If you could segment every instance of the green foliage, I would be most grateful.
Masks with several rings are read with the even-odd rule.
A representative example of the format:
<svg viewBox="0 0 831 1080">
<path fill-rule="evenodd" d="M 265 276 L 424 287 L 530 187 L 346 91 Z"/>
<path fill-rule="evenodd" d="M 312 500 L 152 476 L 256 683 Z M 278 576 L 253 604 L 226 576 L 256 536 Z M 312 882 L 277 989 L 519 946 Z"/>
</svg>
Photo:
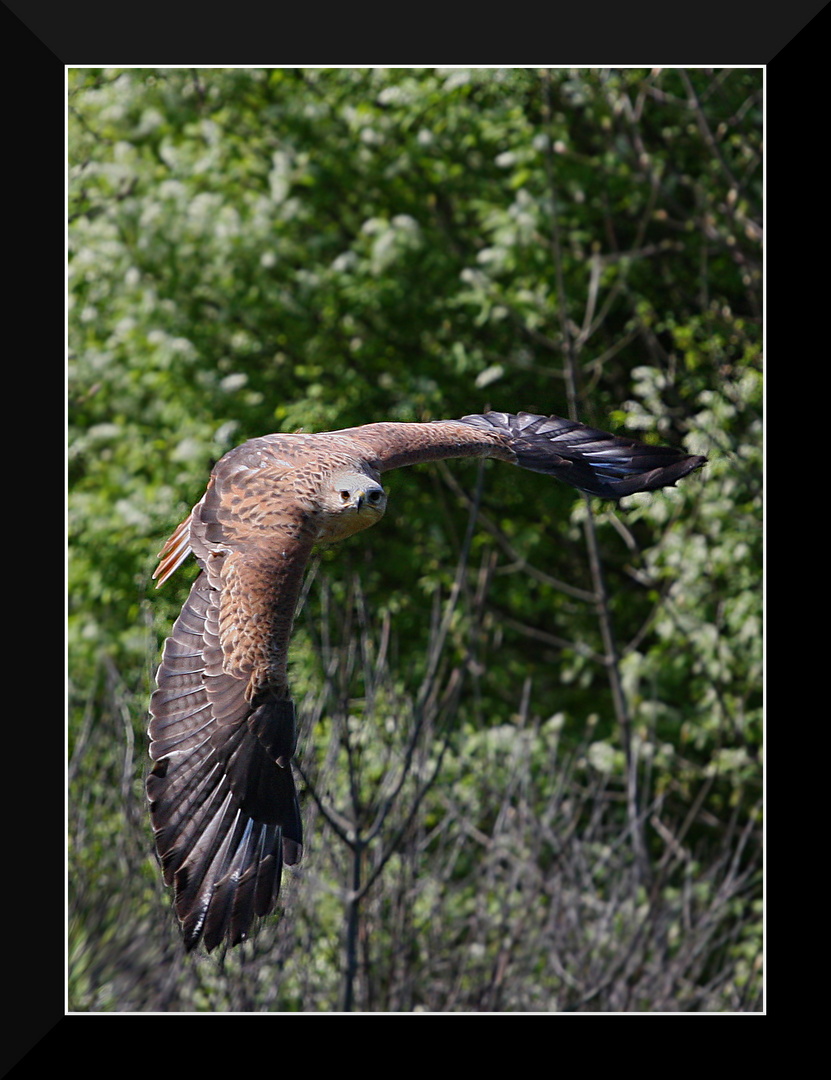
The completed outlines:
<svg viewBox="0 0 831 1080">
<path fill-rule="evenodd" d="M 761 702 L 761 74 L 760 70 L 257 69 L 78 69 L 69 72 L 69 559 L 71 979 L 73 1008 L 324 1009 L 336 1007 L 343 987 L 339 938 L 356 850 L 372 886 L 354 909 L 374 946 L 352 971 L 357 1004 L 365 1008 L 758 1008 Z M 619 659 L 608 658 L 586 552 L 587 502 L 542 478 L 490 462 L 482 474 L 469 462 L 390 474 L 391 508 L 378 528 L 323 554 L 292 653 L 295 692 L 305 708 L 309 858 L 285 889 L 286 914 L 227 969 L 183 965 L 152 860 L 143 804 L 144 717 L 158 651 L 195 570 L 155 593 L 150 581 L 156 551 L 202 492 L 212 462 L 243 439 L 271 431 L 334 429 L 381 419 L 434 419 L 494 408 L 565 414 L 575 391 L 581 420 L 708 455 L 707 470 L 673 490 L 591 507 Z M 337 806 L 370 831 L 403 759 L 409 769 L 385 827 L 355 849 L 340 837 L 326 812 Z M 628 852 L 627 778 L 636 769 L 649 875 Z M 615 940 L 641 959 L 641 973 L 605 987 L 603 970 L 615 970 Z M 433 716 L 434 740 L 418 724 L 426 694 L 453 686 L 452 704 Z M 619 671 L 630 721 L 621 727 L 609 671 Z M 694 961 L 683 936 L 696 929 L 715 946 Z M 278 985 L 261 982 L 263 957 L 285 972 Z M 556 925 L 551 964 L 534 947 Z"/>
</svg>

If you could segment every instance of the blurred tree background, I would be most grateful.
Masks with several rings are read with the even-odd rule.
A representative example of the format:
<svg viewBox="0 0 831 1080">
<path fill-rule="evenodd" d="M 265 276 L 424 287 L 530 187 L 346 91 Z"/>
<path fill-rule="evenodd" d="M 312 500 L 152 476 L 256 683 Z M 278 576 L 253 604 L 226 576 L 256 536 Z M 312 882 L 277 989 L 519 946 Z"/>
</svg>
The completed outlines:
<svg viewBox="0 0 831 1080">
<path fill-rule="evenodd" d="M 759 1010 L 762 1006 L 761 855 L 762 621 L 762 71 L 758 69 L 85 69 L 69 71 L 69 1001 L 71 1010 L 492 1010 Z M 380 526 L 318 555 L 298 622 L 291 672 L 302 725 L 297 759 L 308 842 L 302 866 L 285 875 L 280 914 L 227 956 L 185 956 L 154 858 L 144 795 L 147 706 L 162 642 L 197 570 L 191 565 L 157 593 L 150 580 L 157 550 L 203 491 L 212 462 L 243 439 L 273 431 L 328 430 L 374 421 L 452 418 L 490 408 L 558 414 L 708 455 L 709 466 L 674 489 L 604 505 L 545 478 L 496 463 L 438 463 L 386 475 L 391 507 Z"/>
</svg>

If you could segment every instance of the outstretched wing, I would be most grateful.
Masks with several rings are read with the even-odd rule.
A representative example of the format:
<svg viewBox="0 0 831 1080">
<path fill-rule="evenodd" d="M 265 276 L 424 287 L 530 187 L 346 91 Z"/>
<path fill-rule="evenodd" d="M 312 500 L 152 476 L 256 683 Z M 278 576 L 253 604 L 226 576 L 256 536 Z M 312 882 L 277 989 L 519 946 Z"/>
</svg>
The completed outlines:
<svg viewBox="0 0 831 1080">
<path fill-rule="evenodd" d="M 378 423 L 341 432 L 361 446 L 374 468 L 383 471 L 424 461 L 461 457 L 495 457 L 535 472 L 551 475 L 591 495 L 614 499 L 640 491 L 650 491 L 669 486 L 707 462 L 705 457 L 688 455 L 677 449 L 618 436 L 560 417 L 493 412 L 464 416 L 460 420 L 423 423 Z"/>
<path fill-rule="evenodd" d="M 691 455 L 672 447 L 646 444 L 634 439 L 618 436 L 554 415 L 546 417 L 521 412 L 515 416 L 498 411 L 481 415 L 465 416 L 461 422 L 478 431 L 498 432 L 506 439 L 518 465 L 525 469 L 554 476 L 588 494 L 614 499 L 638 492 L 655 490 L 674 485 L 676 481 L 704 465 L 707 459 L 703 456 Z"/>
<path fill-rule="evenodd" d="M 246 938 L 255 916 L 267 915 L 277 903 L 283 861 L 293 863 L 299 860 L 302 842 L 299 808 L 289 761 L 294 744 L 294 715 L 291 700 L 267 702 L 257 706 L 245 700 L 245 681 L 217 671 L 217 658 L 222 651 L 217 632 L 220 592 L 200 573 L 165 645 L 151 706 L 150 753 L 155 765 L 146 783 L 152 822 L 165 883 L 174 887 L 175 906 L 188 950 L 202 939 L 209 952 L 227 935 L 232 945 Z M 285 765 L 280 766 L 258 736 L 262 727 L 270 727 L 272 743 L 276 734 Z"/>
<path fill-rule="evenodd" d="M 297 503 L 297 479 L 291 463 L 269 464 L 267 458 L 253 469 L 250 444 L 243 453 L 228 454 L 214 470 L 207 493 L 166 544 L 157 574 L 163 582 L 193 549 L 202 569 L 164 647 L 150 710 L 150 755 L 155 764 L 146 783 L 154 834 L 165 882 L 174 887 L 174 903 L 188 950 L 203 940 L 209 952 L 226 937 L 233 946 L 247 937 L 255 917 L 272 912 L 278 897 L 283 863 L 297 863 L 302 851 L 301 819 L 290 763 L 295 744 L 295 717 L 286 679 L 286 655 L 298 593 L 311 546 Z"/>
</svg>

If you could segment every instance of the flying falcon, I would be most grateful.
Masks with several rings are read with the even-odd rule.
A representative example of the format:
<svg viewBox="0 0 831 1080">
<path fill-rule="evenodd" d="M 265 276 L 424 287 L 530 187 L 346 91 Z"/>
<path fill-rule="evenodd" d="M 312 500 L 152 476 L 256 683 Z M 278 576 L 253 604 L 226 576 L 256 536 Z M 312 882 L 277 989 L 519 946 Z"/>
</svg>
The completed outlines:
<svg viewBox="0 0 831 1080">
<path fill-rule="evenodd" d="M 705 458 L 616 436 L 559 417 L 491 412 L 454 420 L 419 423 L 380 423 L 320 434 L 275 434 L 253 439 L 228 452 L 214 467 L 205 494 L 163 547 L 154 577 L 161 586 L 193 551 L 201 571 L 164 647 L 150 708 L 150 756 L 155 764 L 146 782 L 154 835 L 165 883 L 173 886 L 175 907 L 188 951 L 202 941 L 208 952 L 224 940 L 234 946 L 248 937 L 254 918 L 270 914 L 277 901 L 283 864 L 297 864 L 302 852 L 301 818 L 291 767 L 296 738 L 294 709 L 287 680 L 288 645 L 304 572 L 314 545 L 339 541 L 380 521 L 388 501 L 379 477 L 386 471 L 419 462 L 453 458 L 490 457 L 556 477 L 591 495 L 613 499 L 670 485 L 705 464 Z"/>
</svg>

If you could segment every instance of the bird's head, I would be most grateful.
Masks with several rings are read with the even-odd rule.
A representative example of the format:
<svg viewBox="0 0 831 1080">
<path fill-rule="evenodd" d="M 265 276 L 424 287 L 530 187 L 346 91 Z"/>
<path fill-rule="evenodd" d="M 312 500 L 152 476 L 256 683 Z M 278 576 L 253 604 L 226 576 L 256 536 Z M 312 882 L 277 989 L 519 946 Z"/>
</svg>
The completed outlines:
<svg viewBox="0 0 831 1080">
<path fill-rule="evenodd" d="M 323 486 L 321 502 L 322 518 L 317 540 L 330 543 L 336 542 L 373 525 L 383 516 L 387 502 L 387 495 L 380 483 L 368 474 L 350 471 L 337 471 L 332 473 Z"/>
</svg>

